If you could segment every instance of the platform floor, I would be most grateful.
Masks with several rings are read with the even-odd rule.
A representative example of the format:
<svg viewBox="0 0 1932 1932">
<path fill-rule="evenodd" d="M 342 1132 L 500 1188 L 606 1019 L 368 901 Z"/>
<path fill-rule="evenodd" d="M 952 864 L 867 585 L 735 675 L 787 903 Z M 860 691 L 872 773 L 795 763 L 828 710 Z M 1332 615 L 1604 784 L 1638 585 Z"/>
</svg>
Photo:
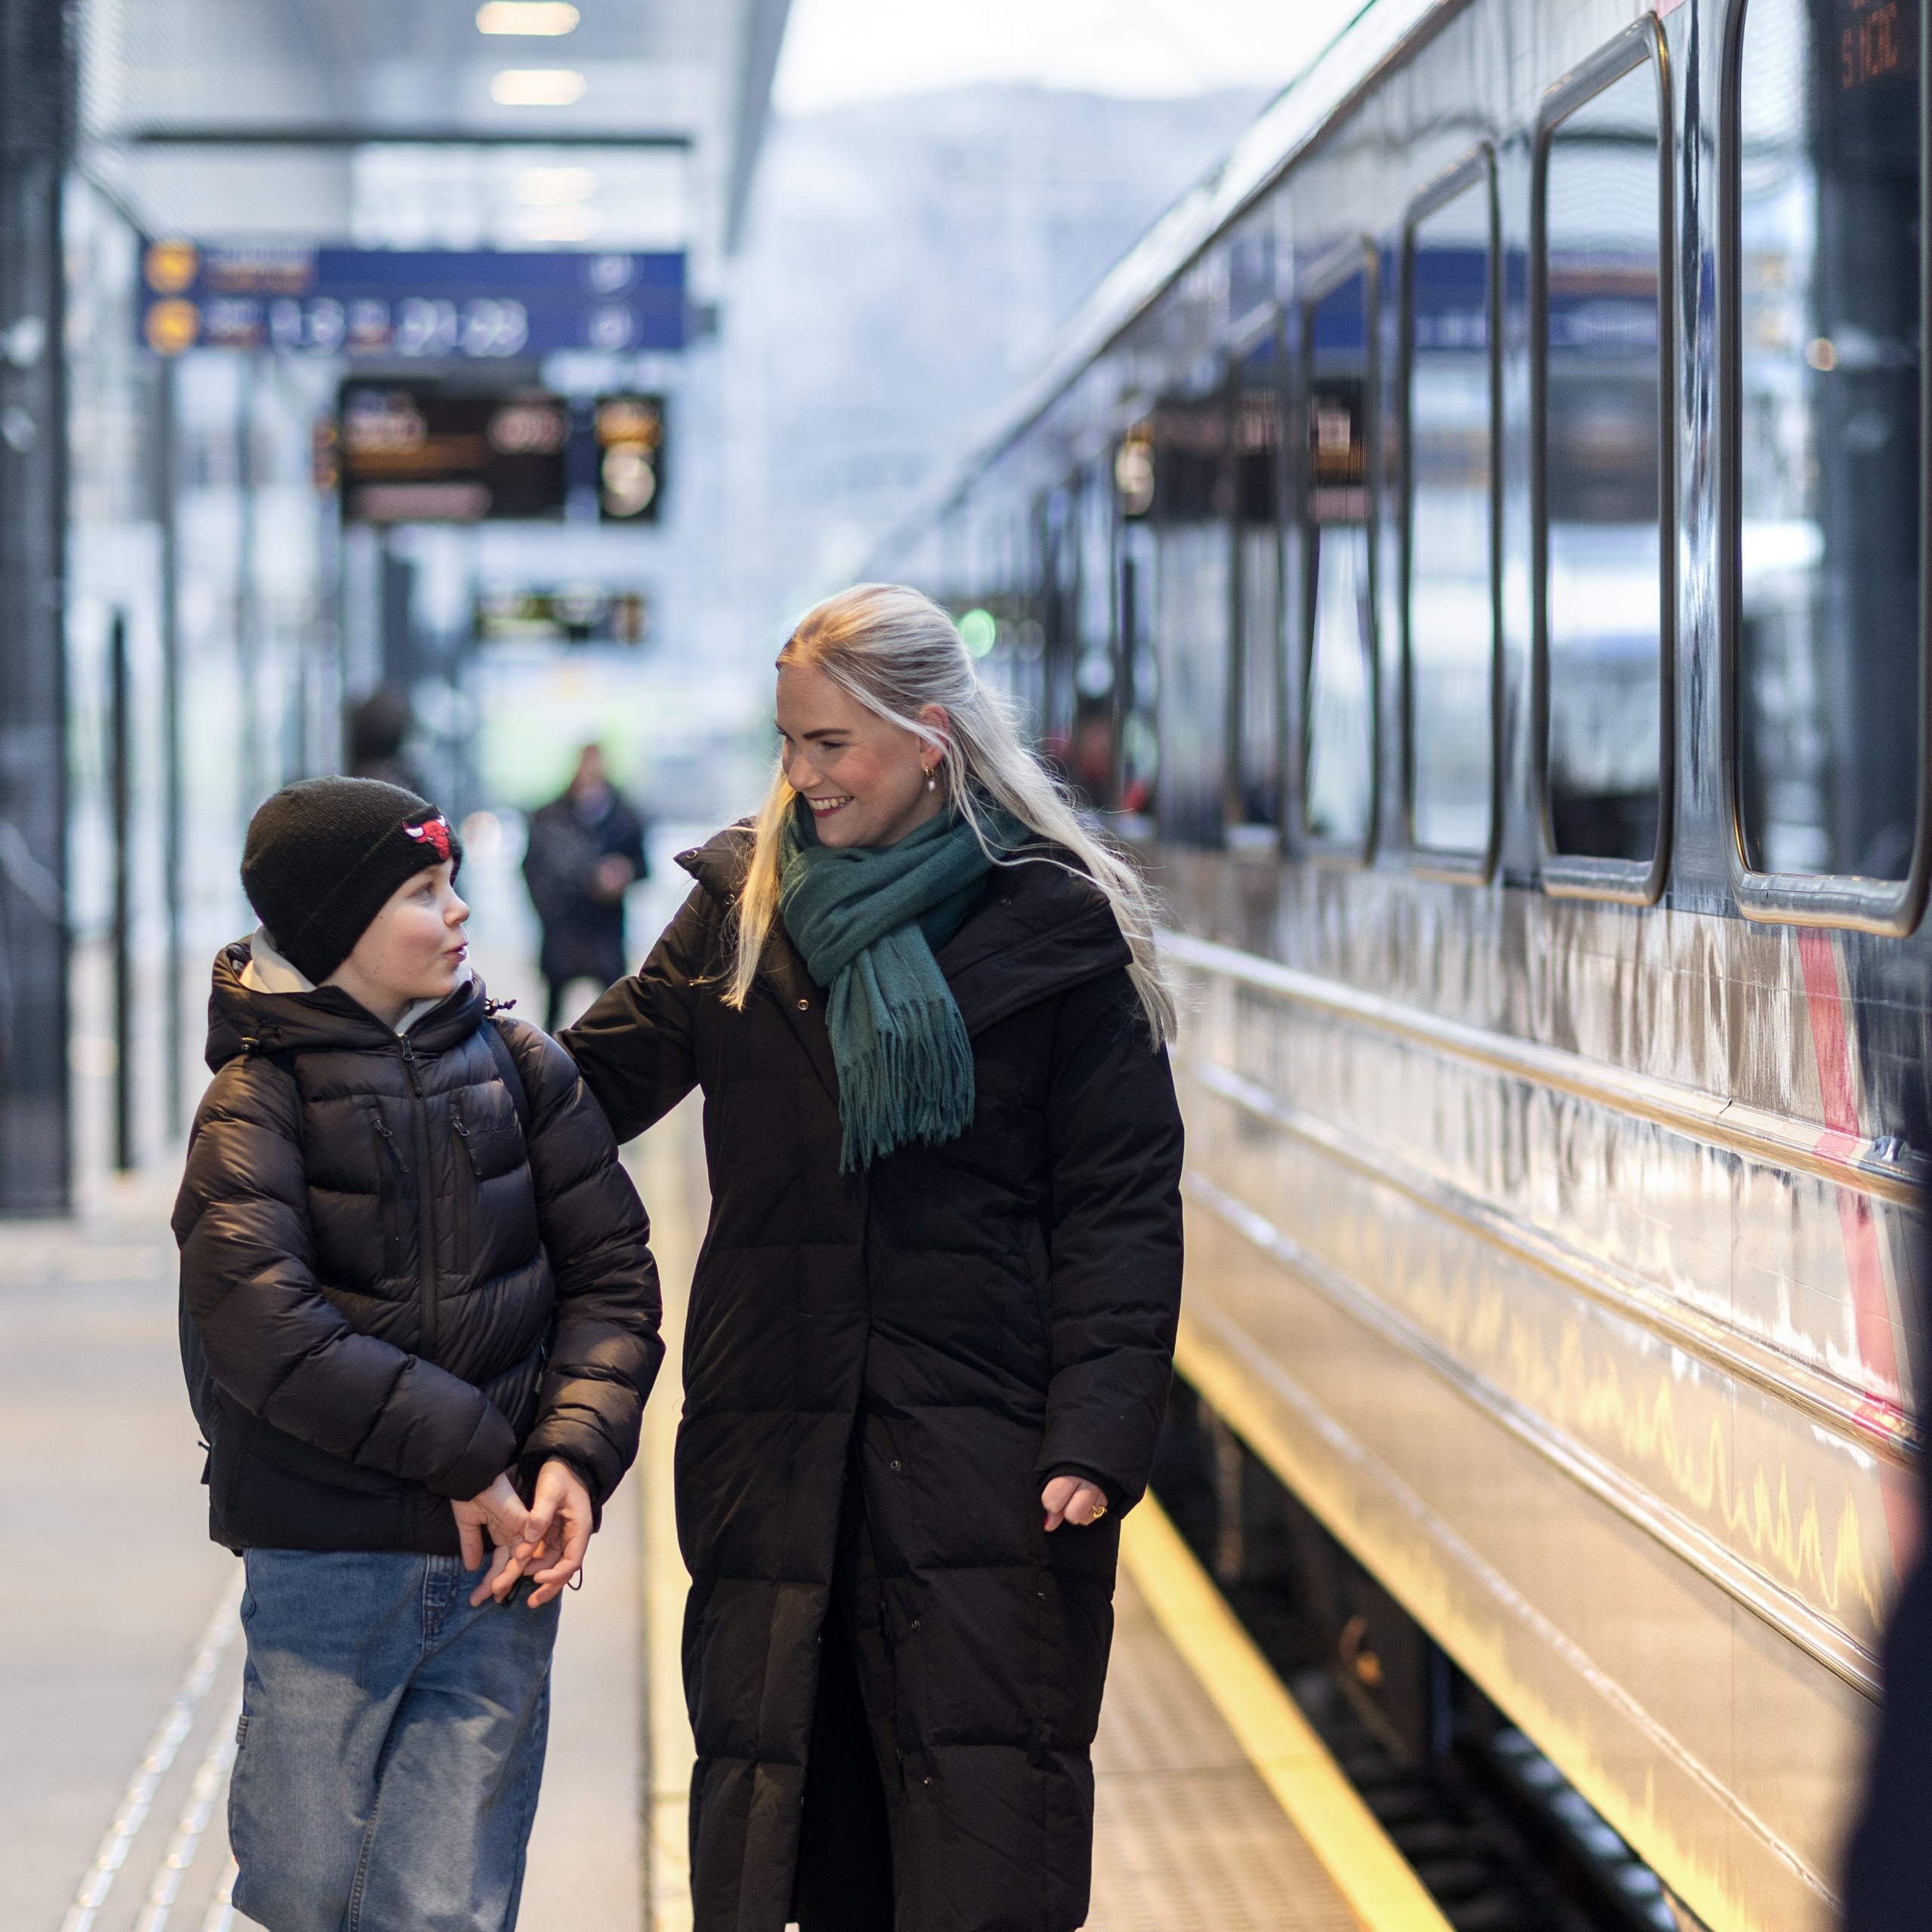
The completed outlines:
<svg viewBox="0 0 1932 1932">
<path fill-rule="evenodd" d="M 180 1391 L 165 1180 L 101 1188 L 76 1224 L 0 1229 L 0 1455 L 14 1481 L 9 1628 L 14 1674 L 0 1722 L 0 1925 L 21 1932 L 246 1932 L 224 1901 L 226 1780 L 242 1654 L 232 1616 L 240 1566 L 207 1541 L 195 1434 Z M 675 1638 L 683 1585 L 669 1511 L 669 1450 L 677 1405 L 668 1380 L 651 1407 L 642 1467 L 614 1505 L 561 1626 L 549 1756 L 520 1922 L 534 1932 L 681 1932 L 691 1925 L 683 1844 L 691 1744 L 678 1686 Z M 1124 1572 L 1108 1698 L 1096 1756 L 1098 1814 L 1092 1927 L 1112 1932 L 1349 1927 L 1356 1920 Z M 648 1137 L 635 1157 L 666 1278 L 674 1374 L 677 1334 L 704 1201 L 689 1112 Z"/>
</svg>

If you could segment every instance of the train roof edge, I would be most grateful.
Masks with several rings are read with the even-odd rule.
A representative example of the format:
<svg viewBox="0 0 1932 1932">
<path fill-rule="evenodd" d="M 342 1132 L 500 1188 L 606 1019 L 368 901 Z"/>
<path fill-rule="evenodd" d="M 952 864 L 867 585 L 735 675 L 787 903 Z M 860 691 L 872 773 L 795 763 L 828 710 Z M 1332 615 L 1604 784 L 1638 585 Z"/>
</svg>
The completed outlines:
<svg viewBox="0 0 1932 1932">
<path fill-rule="evenodd" d="M 1178 275 L 1234 220 L 1272 188 L 1341 113 L 1467 3 L 1466 0 L 1367 0 L 1349 23 L 1243 133 L 1226 156 L 1167 211 L 1108 272 L 1064 326 L 1038 373 L 1012 395 L 916 509 L 893 525 L 869 551 L 865 574 L 878 576 L 964 494 L 974 477 L 1040 419 L 1089 364 L 1137 319 Z"/>
</svg>

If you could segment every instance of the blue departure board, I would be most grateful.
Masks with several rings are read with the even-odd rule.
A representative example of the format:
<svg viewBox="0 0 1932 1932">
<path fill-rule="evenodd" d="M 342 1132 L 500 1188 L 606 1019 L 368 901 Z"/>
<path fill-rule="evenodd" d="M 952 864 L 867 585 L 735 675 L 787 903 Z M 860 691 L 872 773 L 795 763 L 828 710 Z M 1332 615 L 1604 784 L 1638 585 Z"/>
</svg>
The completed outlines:
<svg viewBox="0 0 1932 1932">
<path fill-rule="evenodd" d="M 156 240 L 144 247 L 139 325 L 143 343 L 164 356 L 205 346 L 423 361 L 502 361 L 574 348 L 622 352 L 681 349 L 686 339 L 685 257 L 681 252 L 595 254 L 203 246 L 179 240 Z"/>
</svg>

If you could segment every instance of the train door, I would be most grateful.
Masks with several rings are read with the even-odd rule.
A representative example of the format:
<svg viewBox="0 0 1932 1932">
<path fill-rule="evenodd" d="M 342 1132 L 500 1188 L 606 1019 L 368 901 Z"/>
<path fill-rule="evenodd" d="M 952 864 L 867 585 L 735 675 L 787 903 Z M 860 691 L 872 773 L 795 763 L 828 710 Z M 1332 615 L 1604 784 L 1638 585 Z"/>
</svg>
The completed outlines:
<svg viewBox="0 0 1932 1932">
<path fill-rule="evenodd" d="M 1737 229 L 1726 254 L 1729 509 L 1734 519 L 1726 632 L 1734 648 L 1733 731 L 1738 835 L 1734 884 L 1747 917 L 1807 917 L 1908 931 L 1924 899 L 1923 520 L 1924 80 L 1917 7 L 1849 10 L 1838 0 L 1747 0 L 1730 55 L 1727 166 Z"/>
<path fill-rule="evenodd" d="M 1155 604 L 1157 552 L 1150 516 L 1155 496 L 1155 464 L 1151 426 L 1145 422 L 1131 427 L 1115 450 L 1112 475 L 1116 509 L 1115 709 L 1117 721 L 1117 805 L 1125 831 L 1144 836 L 1155 800 L 1158 768 L 1158 669 L 1152 621 Z"/>
<path fill-rule="evenodd" d="M 1663 294 L 1673 217 L 1668 93 L 1654 21 L 1644 21 L 1551 93 L 1540 122 L 1532 209 L 1532 361 L 1536 620 L 1536 742 L 1545 786 L 1547 889 L 1640 903 L 1657 897 L 1667 866 L 1674 735 L 1675 506 L 1670 312 Z"/>
<path fill-rule="evenodd" d="M 1503 680 L 1500 585 L 1500 422 L 1501 282 L 1494 159 L 1485 146 L 1426 193 L 1411 210 L 1403 235 L 1400 407 L 1402 411 L 1401 632 L 1402 637 L 1404 799 L 1417 869 L 1432 875 L 1487 879 L 1495 866 L 1500 829 Z"/>
<path fill-rule="evenodd" d="M 1283 362 L 1279 310 L 1271 300 L 1253 312 L 1230 343 L 1234 543 L 1232 662 L 1229 683 L 1226 815 L 1229 844 L 1269 849 L 1278 844 L 1281 819 L 1284 671 L 1284 555 L 1280 515 Z"/>
<path fill-rule="evenodd" d="M 1315 851 L 1365 860 L 1375 838 L 1378 715 L 1372 493 L 1369 475 L 1378 265 L 1372 245 L 1353 245 L 1316 283 L 1301 315 L 1303 435 L 1300 509 L 1302 561 L 1300 819 L 1306 842 Z"/>
</svg>

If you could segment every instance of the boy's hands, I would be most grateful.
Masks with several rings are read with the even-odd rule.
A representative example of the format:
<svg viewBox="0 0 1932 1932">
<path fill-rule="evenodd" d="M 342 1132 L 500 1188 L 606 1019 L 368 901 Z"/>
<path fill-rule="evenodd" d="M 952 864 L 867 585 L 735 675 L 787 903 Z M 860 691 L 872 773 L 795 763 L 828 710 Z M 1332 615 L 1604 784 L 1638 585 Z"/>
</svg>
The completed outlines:
<svg viewBox="0 0 1932 1932">
<path fill-rule="evenodd" d="M 529 1598 L 529 1607 L 536 1609 L 554 1598 L 580 1574 L 593 1527 L 593 1510 L 588 1491 L 574 1467 L 555 1458 L 542 1465 L 522 1538 L 512 1553 L 512 1568 L 520 1574 L 527 1571 L 537 1586 Z"/>
<path fill-rule="evenodd" d="M 516 1579 L 512 1573 L 499 1590 L 498 1580 L 510 1564 L 512 1549 L 527 1536 L 529 1515 L 505 1472 L 499 1475 L 488 1489 L 466 1502 L 453 1500 L 451 1506 L 458 1529 L 462 1562 L 466 1571 L 478 1568 L 484 1561 L 483 1532 L 488 1528 L 493 1548 L 489 1571 L 472 1593 L 471 1604 L 479 1606 L 486 1595 L 494 1594 L 500 1602 Z"/>
<path fill-rule="evenodd" d="M 537 1608 L 558 1595 L 580 1571 L 594 1523 L 592 1502 L 581 1478 L 569 1464 L 553 1458 L 542 1465 L 530 1509 L 525 1509 L 505 1472 L 485 1491 L 467 1502 L 453 1502 L 464 1568 L 474 1571 L 484 1561 L 483 1531 L 488 1528 L 494 1548 L 488 1573 L 471 1594 L 471 1604 L 479 1607 L 488 1596 L 504 1604 L 518 1580 L 528 1574 L 537 1586 L 529 1598 L 529 1607 Z"/>
</svg>

